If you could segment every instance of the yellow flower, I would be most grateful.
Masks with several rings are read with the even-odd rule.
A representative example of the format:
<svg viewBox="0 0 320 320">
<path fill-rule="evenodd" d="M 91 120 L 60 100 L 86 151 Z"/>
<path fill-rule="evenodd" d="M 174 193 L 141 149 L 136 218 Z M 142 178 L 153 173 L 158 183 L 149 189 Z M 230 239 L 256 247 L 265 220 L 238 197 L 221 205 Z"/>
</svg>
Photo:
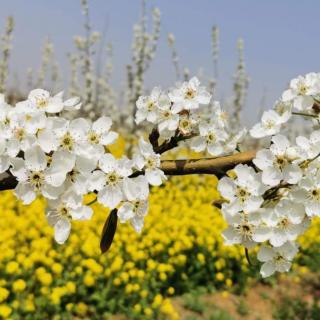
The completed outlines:
<svg viewBox="0 0 320 320">
<path fill-rule="evenodd" d="M 74 309 L 74 304 L 73 303 L 69 303 L 66 305 L 66 309 L 69 311 L 72 311 L 73 307 Z"/>
<path fill-rule="evenodd" d="M 167 280 L 167 275 L 163 272 L 161 272 L 159 276 L 160 280 L 163 281 Z"/>
<path fill-rule="evenodd" d="M 38 276 L 39 281 L 43 284 L 43 285 L 48 286 L 51 284 L 53 279 L 52 280 L 52 275 L 46 272 L 44 273 L 40 273 Z"/>
<path fill-rule="evenodd" d="M 11 313 L 12 313 L 12 309 L 8 306 L 4 304 L 3 304 L 1 305 L 0 306 L 0 316 L 4 318 L 4 319 L 8 318 Z"/>
<path fill-rule="evenodd" d="M 141 305 L 139 304 L 135 304 L 133 308 L 134 312 L 136 313 L 140 313 L 142 309 Z"/>
<path fill-rule="evenodd" d="M 115 278 L 113 281 L 113 283 L 115 286 L 119 286 L 121 284 L 121 280 L 119 278 Z"/>
<path fill-rule="evenodd" d="M 162 304 L 160 308 L 160 310 L 163 314 L 167 316 L 168 319 L 172 319 L 173 320 L 179 319 L 179 315 L 178 314 L 175 310 L 169 299 L 165 299 Z"/>
<path fill-rule="evenodd" d="M 224 274 L 220 272 L 218 272 L 215 277 L 218 281 L 223 281 L 224 279 Z"/>
<path fill-rule="evenodd" d="M 144 309 L 144 314 L 149 317 L 150 316 L 154 313 L 153 312 L 151 308 L 148 307 Z"/>
<path fill-rule="evenodd" d="M 81 315 L 85 315 L 86 314 L 88 310 L 88 306 L 85 303 L 81 302 L 77 304 L 75 308 L 76 312 Z"/>
<path fill-rule="evenodd" d="M 26 286 L 26 282 L 22 279 L 17 279 L 19 280 L 14 281 L 13 286 L 13 290 L 16 292 L 21 292 L 25 290 Z"/>
<path fill-rule="evenodd" d="M 1 288 L 0 286 L 0 303 L 6 300 L 8 297 L 10 293 L 6 288 Z"/>
<path fill-rule="evenodd" d="M 17 272 L 19 269 L 19 265 L 18 263 L 14 261 L 10 261 L 7 265 L 6 267 L 6 271 L 8 274 L 12 274 L 17 273 Z"/>
<path fill-rule="evenodd" d="M 147 290 L 143 290 L 140 292 L 140 296 L 143 298 L 147 297 L 148 295 L 148 291 Z"/>
<path fill-rule="evenodd" d="M 202 253 L 198 253 L 197 256 L 197 260 L 202 264 L 206 263 L 205 262 L 205 257 Z"/>
<path fill-rule="evenodd" d="M 173 295 L 175 293 L 175 289 L 173 287 L 169 287 L 167 290 L 167 291 L 169 295 Z"/>
<path fill-rule="evenodd" d="M 63 272 L 63 267 L 62 265 L 58 263 L 54 263 L 52 266 L 52 271 L 56 274 L 61 274 L 62 270 Z"/>
<path fill-rule="evenodd" d="M 76 287 L 75 283 L 74 283 L 70 281 L 69 280 L 66 284 L 66 288 L 69 294 L 72 294 L 76 292 Z"/>
<path fill-rule="evenodd" d="M 95 279 L 91 274 L 87 273 L 84 278 L 83 280 L 84 284 L 88 287 L 90 287 L 94 286 L 95 282 Z"/>
<path fill-rule="evenodd" d="M 233 279 L 228 279 L 230 278 L 226 279 L 226 283 L 225 281 L 227 287 L 231 287 L 233 283 L 232 280 Z"/>
</svg>

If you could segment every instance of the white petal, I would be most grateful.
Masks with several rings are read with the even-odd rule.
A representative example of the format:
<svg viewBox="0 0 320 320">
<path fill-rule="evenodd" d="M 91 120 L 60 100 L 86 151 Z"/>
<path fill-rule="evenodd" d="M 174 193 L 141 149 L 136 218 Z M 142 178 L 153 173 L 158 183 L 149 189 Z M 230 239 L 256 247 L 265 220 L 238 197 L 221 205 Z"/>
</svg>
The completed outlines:
<svg viewBox="0 0 320 320">
<path fill-rule="evenodd" d="M 71 229 L 71 224 L 68 218 L 61 217 L 57 222 L 54 227 L 54 237 L 57 243 L 62 244 L 68 239 Z"/>
<path fill-rule="evenodd" d="M 104 154 L 100 160 L 99 161 L 99 167 L 106 173 L 110 172 L 116 169 L 117 168 L 117 164 L 116 160 L 113 155 L 109 154 Z"/>
<path fill-rule="evenodd" d="M 112 121 L 110 117 L 103 116 L 94 122 L 92 126 L 92 129 L 99 134 L 102 134 L 108 132 L 111 127 L 112 123 Z"/>
<path fill-rule="evenodd" d="M 269 277 L 270 276 L 276 271 L 274 263 L 270 262 L 272 261 L 268 261 L 264 263 L 261 268 L 260 272 L 263 278 Z"/>
<path fill-rule="evenodd" d="M 119 218 L 121 223 L 124 223 L 128 220 L 134 217 L 134 215 L 135 215 L 133 211 L 134 207 L 132 203 L 128 202 L 126 202 L 120 207 L 117 213 L 117 214 Z"/>
<path fill-rule="evenodd" d="M 121 190 L 119 186 L 112 187 L 108 186 L 99 191 L 98 196 L 98 202 L 111 209 L 115 208 L 123 199 L 123 195 Z"/>
<path fill-rule="evenodd" d="M 25 164 L 26 168 L 32 171 L 43 171 L 47 166 L 47 158 L 45 154 L 39 146 L 35 146 L 25 151 Z"/>
<path fill-rule="evenodd" d="M 24 204 L 29 204 L 36 198 L 36 194 L 30 184 L 26 183 L 18 183 L 17 187 L 15 189 L 15 193 L 18 198 L 22 200 Z"/>
<path fill-rule="evenodd" d="M 87 220 L 91 219 L 93 212 L 93 211 L 90 207 L 86 206 L 82 206 L 76 209 L 72 210 L 71 214 L 73 219 L 76 220 Z"/>
</svg>

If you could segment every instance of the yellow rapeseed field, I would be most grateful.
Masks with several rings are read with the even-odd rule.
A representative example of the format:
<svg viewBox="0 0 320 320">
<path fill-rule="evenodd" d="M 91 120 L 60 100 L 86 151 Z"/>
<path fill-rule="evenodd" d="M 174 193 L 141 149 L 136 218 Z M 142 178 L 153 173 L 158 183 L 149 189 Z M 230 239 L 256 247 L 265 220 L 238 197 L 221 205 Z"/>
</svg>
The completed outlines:
<svg viewBox="0 0 320 320">
<path fill-rule="evenodd" d="M 0 198 L 0 317 L 14 319 L 68 319 L 76 317 L 83 319 L 107 319 L 111 313 L 123 313 L 129 315 L 131 319 L 179 319 L 178 315 L 171 304 L 170 297 L 198 286 L 232 289 L 235 284 L 244 283 L 248 276 L 256 274 L 256 270 L 249 268 L 241 248 L 224 246 L 221 233 L 225 226 L 219 211 L 211 203 L 219 197 L 215 188 L 217 181 L 215 177 L 172 177 L 163 187 L 152 189 L 150 208 L 143 231 L 139 236 L 129 224 L 119 225 L 113 245 L 107 254 L 101 255 L 99 247 L 101 229 L 108 214 L 107 210 L 97 204 L 93 205 L 95 213 L 91 221 L 73 223 L 73 229 L 69 239 L 62 247 L 54 242 L 52 229 L 47 223 L 44 212 L 45 203 L 40 198 L 28 206 L 24 206 L 17 201 L 12 192 L 2 192 Z M 320 243 L 319 222 L 315 224 L 302 240 L 302 247 L 305 251 L 316 242 Z"/>
</svg>

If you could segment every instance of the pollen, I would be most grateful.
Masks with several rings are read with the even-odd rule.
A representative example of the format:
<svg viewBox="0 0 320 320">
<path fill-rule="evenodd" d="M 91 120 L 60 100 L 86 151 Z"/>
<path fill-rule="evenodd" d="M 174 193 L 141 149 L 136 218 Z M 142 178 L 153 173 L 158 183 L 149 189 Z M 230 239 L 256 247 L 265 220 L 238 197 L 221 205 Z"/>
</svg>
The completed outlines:
<svg viewBox="0 0 320 320">
<path fill-rule="evenodd" d="M 98 138 L 100 138 L 99 135 L 95 132 L 94 131 L 90 131 L 88 135 L 88 141 L 92 144 L 99 144 L 100 139 Z"/>
<path fill-rule="evenodd" d="M 29 181 L 32 186 L 36 189 L 39 190 L 43 184 L 44 180 L 44 176 L 42 172 L 34 171 L 30 173 L 29 180 Z"/>
<path fill-rule="evenodd" d="M 117 184 L 119 182 L 120 178 L 116 172 L 112 172 L 107 174 L 106 175 L 106 181 L 107 185 L 113 186 Z"/>
<path fill-rule="evenodd" d="M 61 146 L 63 149 L 71 151 L 73 148 L 74 144 L 74 140 L 72 136 L 71 136 L 69 132 L 65 134 L 61 139 Z"/>
<path fill-rule="evenodd" d="M 191 88 L 188 88 L 185 93 L 185 99 L 191 100 L 192 99 L 196 96 L 196 91 Z"/>
<path fill-rule="evenodd" d="M 36 101 L 36 105 L 40 108 L 45 108 L 48 104 L 48 100 L 43 98 L 38 98 Z"/>
</svg>

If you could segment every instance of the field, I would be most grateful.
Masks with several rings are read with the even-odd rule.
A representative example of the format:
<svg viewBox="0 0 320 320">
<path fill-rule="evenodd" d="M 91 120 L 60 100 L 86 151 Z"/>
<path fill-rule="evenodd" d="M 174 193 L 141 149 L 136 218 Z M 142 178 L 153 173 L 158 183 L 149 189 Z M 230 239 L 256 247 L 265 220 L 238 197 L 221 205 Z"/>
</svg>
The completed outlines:
<svg viewBox="0 0 320 320">
<path fill-rule="evenodd" d="M 290 275 L 281 277 L 280 284 L 274 279 L 261 283 L 258 274 L 258 267 L 248 265 L 242 247 L 224 246 L 221 232 L 225 226 L 219 211 L 212 204 L 212 199 L 217 198 L 218 194 L 215 188 L 217 181 L 214 177 L 196 177 L 172 178 L 164 187 L 152 189 L 150 211 L 142 235 L 137 235 L 129 225 L 120 225 L 110 252 L 101 256 L 99 249 L 100 233 L 107 211 L 98 205 L 94 205 L 94 218 L 89 222 L 78 222 L 66 244 L 62 246 L 56 244 L 52 237 L 52 229 L 48 226 L 43 212 L 44 204 L 41 198 L 29 206 L 20 205 L 10 191 L 1 195 L 1 211 L 0 258 L 1 264 L 0 315 L 4 318 L 23 319 L 108 319 L 111 314 L 124 314 L 130 319 L 148 319 L 152 318 L 169 319 L 268 319 L 260 314 L 271 315 L 271 310 L 277 310 L 275 305 L 279 305 L 280 297 L 283 301 L 281 307 L 286 306 L 288 314 L 280 315 L 277 319 L 294 319 L 295 312 L 310 312 L 311 303 L 318 295 L 319 280 L 315 274 L 319 258 L 319 233 L 320 223 L 316 223 L 301 240 L 303 258 L 297 259 Z M 302 289 L 309 294 L 300 295 Z M 288 285 L 293 289 L 287 290 Z"/>
</svg>

